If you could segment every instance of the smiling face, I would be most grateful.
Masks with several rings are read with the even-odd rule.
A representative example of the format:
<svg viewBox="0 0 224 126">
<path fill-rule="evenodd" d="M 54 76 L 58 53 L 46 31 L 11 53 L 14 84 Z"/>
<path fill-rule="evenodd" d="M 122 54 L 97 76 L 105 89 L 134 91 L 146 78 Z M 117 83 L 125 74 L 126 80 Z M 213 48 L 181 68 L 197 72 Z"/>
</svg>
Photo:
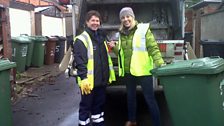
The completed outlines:
<svg viewBox="0 0 224 126">
<path fill-rule="evenodd" d="M 91 17 L 87 22 L 86 20 L 86 23 L 87 27 L 94 31 L 96 31 L 100 26 L 100 21 L 99 17 L 98 17 L 94 15 L 92 16 Z"/>
<path fill-rule="evenodd" d="M 121 23 L 122 23 L 124 27 L 129 28 L 131 27 L 134 20 L 132 16 L 126 15 L 124 16 L 122 16 L 121 19 Z"/>
</svg>

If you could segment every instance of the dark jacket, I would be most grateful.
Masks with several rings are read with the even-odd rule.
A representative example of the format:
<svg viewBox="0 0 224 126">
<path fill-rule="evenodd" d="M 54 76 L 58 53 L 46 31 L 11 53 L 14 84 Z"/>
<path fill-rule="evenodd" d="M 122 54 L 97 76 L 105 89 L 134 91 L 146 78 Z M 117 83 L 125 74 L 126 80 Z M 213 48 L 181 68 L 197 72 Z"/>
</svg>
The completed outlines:
<svg viewBox="0 0 224 126">
<path fill-rule="evenodd" d="M 106 37 L 101 30 L 93 31 L 88 28 L 86 28 L 85 31 L 89 34 L 93 44 L 94 55 L 93 53 L 94 59 L 94 87 L 107 84 L 109 80 L 109 68 L 108 57 L 105 45 L 104 44 Z M 87 49 L 81 40 L 77 39 L 74 44 L 73 48 L 75 67 L 76 67 L 78 71 L 77 72 L 80 78 L 82 79 L 87 78 L 87 67 L 86 67 L 88 62 L 87 51 Z"/>
</svg>

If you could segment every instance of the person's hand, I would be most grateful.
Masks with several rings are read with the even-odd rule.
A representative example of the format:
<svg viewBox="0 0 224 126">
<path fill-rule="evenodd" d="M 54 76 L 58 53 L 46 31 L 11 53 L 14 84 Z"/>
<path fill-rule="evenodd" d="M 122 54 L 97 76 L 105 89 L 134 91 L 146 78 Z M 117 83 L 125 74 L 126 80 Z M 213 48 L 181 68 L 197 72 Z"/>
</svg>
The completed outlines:
<svg viewBox="0 0 224 126">
<path fill-rule="evenodd" d="M 92 87 L 88 81 L 88 79 L 86 78 L 82 80 L 81 79 L 81 83 L 80 86 L 82 95 L 87 95 L 91 93 Z"/>
<path fill-rule="evenodd" d="M 111 48 L 115 47 L 116 43 L 115 41 L 111 41 L 107 43 L 110 48 Z"/>
</svg>

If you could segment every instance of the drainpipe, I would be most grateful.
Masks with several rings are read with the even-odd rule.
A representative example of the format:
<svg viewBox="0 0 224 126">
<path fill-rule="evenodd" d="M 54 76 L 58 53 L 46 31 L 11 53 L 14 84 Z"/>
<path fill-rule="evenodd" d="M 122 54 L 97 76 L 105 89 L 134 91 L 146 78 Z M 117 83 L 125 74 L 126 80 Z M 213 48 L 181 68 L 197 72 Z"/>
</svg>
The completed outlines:
<svg viewBox="0 0 224 126">
<path fill-rule="evenodd" d="M 70 0 L 70 2 L 72 6 L 72 19 L 73 33 L 73 37 L 76 36 L 76 14 L 75 10 L 77 2 L 77 0 Z"/>
</svg>

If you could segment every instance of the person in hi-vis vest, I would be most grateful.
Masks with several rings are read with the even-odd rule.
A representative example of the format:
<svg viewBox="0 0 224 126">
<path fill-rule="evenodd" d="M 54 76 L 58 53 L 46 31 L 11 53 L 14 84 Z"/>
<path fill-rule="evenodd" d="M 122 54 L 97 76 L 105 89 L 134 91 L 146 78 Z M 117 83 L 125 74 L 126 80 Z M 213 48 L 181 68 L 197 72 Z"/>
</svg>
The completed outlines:
<svg viewBox="0 0 224 126">
<path fill-rule="evenodd" d="M 104 35 L 103 31 L 99 29 L 100 25 L 101 19 L 99 12 L 92 10 L 87 13 L 85 23 L 86 27 L 82 33 L 74 38 L 73 52 L 74 56 L 74 65 L 77 70 L 78 79 L 78 83 L 80 87 L 81 91 L 81 99 L 79 107 L 79 126 L 104 126 L 104 113 L 103 109 L 105 102 L 105 96 L 106 86 L 113 81 L 115 81 L 115 75 L 112 62 L 108 52 L 108 49 L 106 43 L 106 35 Z"/>
<path fill-rule="evenodd" d="M 119 32 L 120 34 L 118 43 L 110 42 L 109 45 L 118 56 L 119 72 L 119 76 L 124 77 L 124 81 L 123 81 L 126 85 L 127 92 L 128 114 L 128 120 L 124 126 L 137 126 L 136 119 L 136 85 L 139 84 L 141 85 L 143 93 L 145 99 L 150 113 L 152 118 L 153 126 L 161 126 L 159 109 L 154 95 L 153 86 L 153 80 L 152 76 L 150 72 L 153 68 L 154 64 L 158 67 L 164 65 L 164 61 L 162 58 L 160 51 L 152 33 L 151 32 L 148 23 L 139 23 L 135 20 L 135 16 L 131 7 L 125 7 L 121 9 L 119 17 L 120 17 L 121 25 Z"/>
</svg>

